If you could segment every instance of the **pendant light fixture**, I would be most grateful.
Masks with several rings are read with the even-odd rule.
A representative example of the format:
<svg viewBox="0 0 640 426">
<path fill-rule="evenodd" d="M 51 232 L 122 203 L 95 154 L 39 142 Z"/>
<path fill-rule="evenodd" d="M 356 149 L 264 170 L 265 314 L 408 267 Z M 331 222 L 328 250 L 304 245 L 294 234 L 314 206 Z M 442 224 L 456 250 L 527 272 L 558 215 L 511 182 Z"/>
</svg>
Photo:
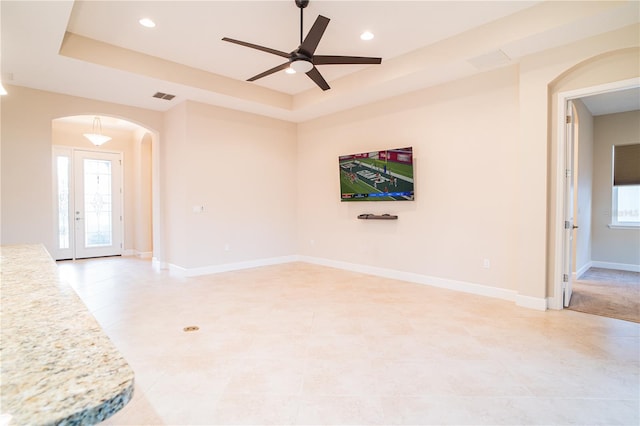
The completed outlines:
<svg viewBox="0 0 640 426">
<path fill-rule="evenodd" d="M 99 146 L 112 139 L 111 137 L 102 134 L 102 128 L 101 124 L 100 117 L 96 116 L 93 120 L 92 131 L 91 133 L 84 133 L 83 135 L 96 146 Z"/>
</svg>

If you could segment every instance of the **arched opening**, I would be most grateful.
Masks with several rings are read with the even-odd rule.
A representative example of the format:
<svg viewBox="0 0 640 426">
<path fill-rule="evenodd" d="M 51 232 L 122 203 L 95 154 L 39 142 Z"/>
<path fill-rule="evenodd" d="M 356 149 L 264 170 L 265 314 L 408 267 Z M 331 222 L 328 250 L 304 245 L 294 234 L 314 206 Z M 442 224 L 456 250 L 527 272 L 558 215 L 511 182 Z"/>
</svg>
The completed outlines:
<svg viewBox="0 0 640 426">
<path fill-rule="evenodd" d="M 154 176 L 154 141 L 158 138 L 156 133 L 138 124 L 122 118 L 104 115 L 89 114 L 55 118 L 52 122 L 53 191 L 54 243 L 52 256 L 56 259 L 71 259 L 115 255 L 135 255 L 146 258 L 153 257 L 157 217 L 154 196 L 157 180 Z M 98 131 L 112 139 L 97 147 L 84 134 Z M 95 117 L 100 117 L 100 128 L 95 129 Z"/>
<path fill-rule="evenodd" d="M 601 97 L 608 102 L 620 95 L 620 100 L 611 104 L 619 107 L 624 104 L 625 94 L 635 92 L 640 85 L 638 74 L 638 49 L 622 49 L 591 58 L 576 65 L 559 76 L 549 85 L 549 98 L 551 107 L 550 162 L 549 167 L 550 183 L 549 203 L 555 213 L 550 217 L 549 228 L 551 254 L 550 258 L 549 281 L 552 285 L 550 303 L 551 308 L 560 309 L 569 302 L 571 292 L 565 292 L 566 287 L 571 288 L 571 281 L 597 259 L 591 256 L 591 239 L 595 232 L 609 232 L 608 225 L 599 223 L 607 218 L 609 208 L 595 204 L 596 190 L 594 168 L 599 157 L 593 147 L 593 129 L 594 117 L 626 111 L 618 109 L 609 111 L 590 112 L 585 102 L 594 102 Z M 570 124 L 575 127 L 585 128 L 588 132 L 581 132 L 580 143 L 582 147 L 577 154 L 567 148 L 569 143 L 565 123 L 565 119 L 574 103 L 579 106 L 578 114 L 583 122 Z M 578 200 L 568 196 L 565 185 L 568 178 L 574 181 Z M 577 221 L 567 225 L 567 213 L 570 209 L 569 203 L 577 207 L 576 215 Z M 594 202 L 587 198 L 592 196 L 591 188 L 583 188 L 584 176 L 594 180 L 593 189 Z M 584 162 L 583 152 L 591 152 L 592 158 Z M 575 236 L 576 244 L 570 242 L 570 235 Z M 607 197 L 598 193 L 597 198 Z M 567 256 L 574 261 L 567 263 Z M 571 167 L 572 162 L 578 167 Z M 573 225 L 580 226 L 574 229 Z M 568 269 L 567 264 L 573 267 Z"/>
</svg>

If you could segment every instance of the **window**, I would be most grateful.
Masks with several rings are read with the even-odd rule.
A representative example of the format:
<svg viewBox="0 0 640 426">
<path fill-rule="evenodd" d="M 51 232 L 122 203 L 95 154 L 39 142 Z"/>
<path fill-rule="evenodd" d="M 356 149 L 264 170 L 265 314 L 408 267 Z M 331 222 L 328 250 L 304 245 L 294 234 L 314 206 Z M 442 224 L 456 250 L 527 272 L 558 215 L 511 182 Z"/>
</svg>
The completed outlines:
<svg viewBox="0 0 640 426">
<path fill-rule="evenodd" d="M 633 144 L 631 145 L 619 145 L 613 147 L 613 203 L 612 226 L 640 226 L 640 144 Z"/>
<path fill-rule="evenodd" d="M 613 193 L 614 202 L 613 211 L 614 209 L 613 222 L 614 225 L 627 225 L 640 226 L 640 185 L 634 185 L 632 186 L 624 186 L 614 187 L 614 195 Z"/>
<path fill-rule="evenodd" d="M 57 183 L 56 187 L 57 191 L 58 233 L 58 249 L 68 249 L 70 246 L 69 211 L 70 213 L 69 193 L 70 183 L 69 184 L 70 170 L 70 157 L 61 155 L 56 157 L 56 171 Z"/>
</svg>

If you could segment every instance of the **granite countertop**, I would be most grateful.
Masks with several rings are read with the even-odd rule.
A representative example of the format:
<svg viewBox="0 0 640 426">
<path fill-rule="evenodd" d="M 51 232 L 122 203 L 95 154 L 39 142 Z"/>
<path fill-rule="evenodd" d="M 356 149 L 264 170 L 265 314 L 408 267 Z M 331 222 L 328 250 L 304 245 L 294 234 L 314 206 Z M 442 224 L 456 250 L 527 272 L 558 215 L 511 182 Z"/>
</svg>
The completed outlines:
<svg viewBox="0 0 640 426">
<path fill-rule="evenodd" d="M 11 417 L 9 424 L 23 424 L 44 425 L 55 424 L 74 425 L 95 424 L 111 416 L 129 402 L 133 394 L 134 373 L 71 287 L 59 279 L 56 265 L 42 245 L 0 246 L 0 293 L 1 297 L 0 316 L 1 325 L 0 338 L 0 412 L 4 421 Z"/>
</svg>

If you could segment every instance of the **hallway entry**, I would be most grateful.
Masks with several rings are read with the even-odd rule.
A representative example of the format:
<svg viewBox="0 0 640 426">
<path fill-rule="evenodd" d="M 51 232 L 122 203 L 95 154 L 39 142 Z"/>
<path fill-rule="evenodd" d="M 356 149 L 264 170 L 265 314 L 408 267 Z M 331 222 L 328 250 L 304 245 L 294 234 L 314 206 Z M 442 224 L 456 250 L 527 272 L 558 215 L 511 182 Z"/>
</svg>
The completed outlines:
<svg viewBox="0 0 640 426">
<path fill-rule="evenodd" d="M 578 280 L 590 267 L 637 271 L 637 240 L 632 239 L 638 228 L 637 212 L 631 223 L 619 223 L 620 204 L 615 196 L 619 188 L 615 183 L 613 161 L 617 147 L 629 144 L 637 139 L 637 128 L 638 98 L 640 80 L 636 78 L 557 93 L 556 121 L 557 141 L 555 156 L 555 216 L 554 220 L 555 258 L 553 271 L 554 295 L 549 301 L 549 307 L 553 309 L 573 308 L 572 289 L 574 280 Z"/>
</svg>

